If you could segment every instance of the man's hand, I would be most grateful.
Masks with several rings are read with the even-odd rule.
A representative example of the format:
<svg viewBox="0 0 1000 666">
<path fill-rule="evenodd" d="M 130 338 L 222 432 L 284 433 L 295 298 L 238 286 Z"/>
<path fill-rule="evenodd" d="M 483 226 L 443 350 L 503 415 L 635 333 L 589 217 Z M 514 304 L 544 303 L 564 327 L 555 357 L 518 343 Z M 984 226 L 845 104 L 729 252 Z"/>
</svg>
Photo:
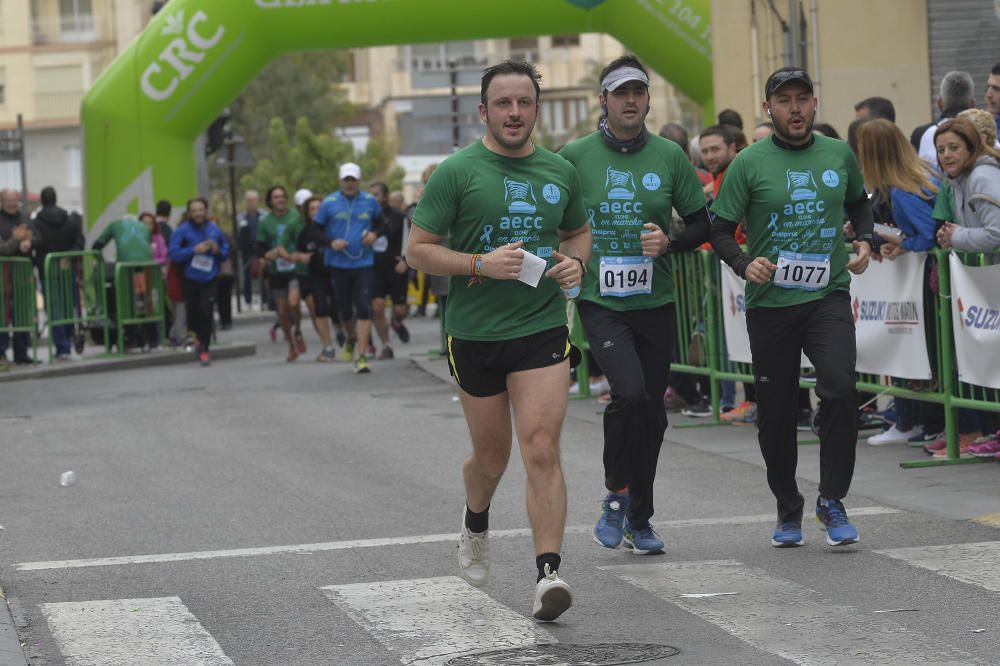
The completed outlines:
<svg viewBox="0 0 1000 666">
<path fill-rule="evenodd" d="M 888 243 L 885 243 L 880 248 L 880 255 L 871 257 L 877 261 L 883 258 L 893 260 L 907 251 L 902 246 Z"/>
<path fill-rule="evenodd" d="M 296 252 L 291 254 L 291 260 L 296 263 L 308 263 L 311 261 L 313 254 L 309 253 Z"/>
<path fill-rule="evenodd" d="M 376 233 L 372 231 L 367 231 L 362 237 L 362 243 L 366 248 L 372 245 L 378 237 Z"/>
<path fill-rule="evenodd" d="M 745 280 L 758 284 L 764 284 L 771 280 L 772 275 L 777 268 L 777 265 L 773 263 L 765 257 L 761 256 L 754 259 L 747 267 L 744 273 Z"/>
<path fill-rule="evenodd" d="M 850 272 L 856 275 L 860 275 L 867 270 L 871 256 L 871 244 L 866 241 L 852 241 L 853 248 L 857 255 L 855 259 L 849 262 L 846 267 Z"/>
<path fill-rule="evenodd" d="M 949 248 L 953 247 L 951 241 L 953 234 L 958 225 L 956 225 L 952 222 L 945 222 L 938 231 L 937 234 L 937 241 L 941 248 Z"/>
<path fill-rule="evenodd" d="M 330 247 L 335 251 L 342 251 L 348 246 L 348 242 L 344 239 L 338 239 L 331 241 Z"/>
<path fill-rule="evenodd" d="M 211 250 L 212 246 L 212 242 L 210 240 L 206 240 L 199 243 L 194 246 L 193 251 L 197 254 L 207 253 Z"/>
<path fill-rule="evenodd" d="M 409 271 L 409 267 L 405 260 L 399 259 L 396 264 L 394 268 L 395 272 L 399 275 L 404 275 Z"/>
<path fill-rule="evenodd" d="M 557 281 L 561 289 L 571 289 L 580 286 L 582 279 L 582 268 L 581 263 L 574 258 L 565 256 L 557 251 L 553 251 L 552 256 L 557 263 L 545 273 L 546 276 Z"/>
<path fill-rule="evenodd" d="M 31 247 L 32 242 L 30 238 L 19 241 L 19 252 L 26 255 L 30 253 Z"/>
<path fill-rule="evenodd" d="M 647 223 L 643 225 L 647 231 L 642 232 L 640 237 L 643 251 L 643 256 L 654 257 L 661 256 L 667 251 L 670 242 L 669 238 L 658 225 L 651 223 Z"/>
<path fill-rule="evenodd" d="M 20 242 L 26 240 L 30 242 L 32 239 L 32 230 L 25 224 L 21 224 L 13 228 L 12 234 L 12 238 Z"/>
<path fill-rule="evenodd" d="M 515 279 L 519 277 L 523 262 L 523 253 L 519 250 L 523 245 L 522 240 L 518 242 L 506 245 L 482 256 L 482 275 L 494 279 Z"/>
</svg>

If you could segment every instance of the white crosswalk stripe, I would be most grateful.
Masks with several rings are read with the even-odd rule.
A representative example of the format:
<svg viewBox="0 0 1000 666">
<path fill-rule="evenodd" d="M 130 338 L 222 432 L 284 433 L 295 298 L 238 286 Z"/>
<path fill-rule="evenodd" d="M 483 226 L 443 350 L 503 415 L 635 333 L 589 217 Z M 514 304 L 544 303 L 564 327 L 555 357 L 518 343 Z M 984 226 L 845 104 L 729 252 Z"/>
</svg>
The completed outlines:
<svg viewBox="0 0 1000 666">
<path fill-rule="evenodd" d="M 923 568 L 959 581 L 979 586 L 992 591 L 1000 592 L 1000 548 L 1000 541 L 985 542 L 879 550 L 875 553 L 900 560 L 914 566 Z"/>
<path fill-rule="evenodd" d="M 458 577 L 445 577 L 329 586 L 321 588 L 330 599 L 388 649 L 398 654 L 403 663 L 425 666 L 440 665 L 461 654 L 557 642 L 555 638 L 535 623 L 499 603 Z"/>
<path fill-rule="evenodd" d="M 149 666 L 232 666 L 233 662 L 223 652 L 220 646 L 178 597 L 107 600 L 42 604 L 42 610 L 67 666 L 132 666 L 138 664 Z"/>
<path fill-rule="evenodd" d="M 733 560 L 665 563 L 658 566 L 639 564 L 602 567 L 629 582 L 717 626 L 759 649 L 803 665 L 841 663 L 904 664 L 926 663 L 941 664 L 960 664 L 981 663 L 968 654 L 881 617 L 861 613 L 852 607 L 829 603 L 819 593 L 793 582 L 773 577 L 761 569 L 746 566 Z M 851 645 L 849 653 L 844 651 L 843 645 Z"/>
</svg>

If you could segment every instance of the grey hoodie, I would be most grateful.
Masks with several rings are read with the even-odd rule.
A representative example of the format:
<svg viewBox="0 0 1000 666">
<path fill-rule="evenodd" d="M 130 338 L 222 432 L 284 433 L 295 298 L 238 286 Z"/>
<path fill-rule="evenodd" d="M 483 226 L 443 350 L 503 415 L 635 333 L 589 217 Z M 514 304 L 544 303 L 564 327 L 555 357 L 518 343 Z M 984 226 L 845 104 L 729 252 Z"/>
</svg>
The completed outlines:
<svg viewBox="0 0 1000 666">
<path fill-rule="evenodd" d="M 955 223 L 961 226 L 955 230 L 951 239 L 952 246 L 958 250 L 972 252 L 987 252 L 1000 247 L 1000 164 L 994 157 L 984 156 L 978 159 L 972 171 L 952 180 L 956 217 Z"/>
</svg>

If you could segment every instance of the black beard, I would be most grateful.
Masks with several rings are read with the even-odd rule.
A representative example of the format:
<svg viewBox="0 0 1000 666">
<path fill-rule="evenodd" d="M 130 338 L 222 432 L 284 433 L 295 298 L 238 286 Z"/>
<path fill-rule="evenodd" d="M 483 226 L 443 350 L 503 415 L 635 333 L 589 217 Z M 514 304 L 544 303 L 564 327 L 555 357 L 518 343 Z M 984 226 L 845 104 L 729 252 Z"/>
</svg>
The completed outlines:
<svg viewBox="0 0 1000 666">
<path fill-rule="evenodd" d="M 777 119 L 772 116 L 772 122 L 774 126 L 774 131 L 782 141 L 793 144 L 800 143 L 808 140 L 812 133 L 814 124 L 814 119 L 806 122 L 805 117 L 801 117 L 806 123 L 806 131 L 801 139 L 792 140 L 788 124 L 782 124 Z"/>
</svg>

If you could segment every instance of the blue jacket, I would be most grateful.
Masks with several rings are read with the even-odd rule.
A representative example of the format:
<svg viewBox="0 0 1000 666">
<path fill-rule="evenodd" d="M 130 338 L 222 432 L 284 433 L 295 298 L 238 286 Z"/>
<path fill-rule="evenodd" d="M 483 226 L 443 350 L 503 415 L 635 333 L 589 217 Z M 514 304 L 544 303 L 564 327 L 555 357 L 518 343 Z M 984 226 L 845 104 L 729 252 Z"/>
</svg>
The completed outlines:
<svg viewBox="0 0 1000 666">
<path fill-rule="evenodd" d="M 932 196 L 928 199 L 923 199 L 915 194 L 894 187 L 890 187 L 890 199 L 892 207 L 893 220 L 899 229 L 903 231 L 906 237 L 901 244 L 903 248 L 909 251 L 929 251 L 936 246 L 935 234 L 936 230 L 936 222 L 932 216 L 936 196 Z M 939 183 L 937 178 L 931 178 L 936 187 Z"/>
<path fill-rule="evenodd" d="M 220 229 L 214 222 L 208 221 L 199 226 L 190 220 L 186 220 L 172 233 L 169 244 L 169 258 L 174 262 L 185 264 L 184 277 L 197 282 L 208 282 L 218 275 L 220 263 L 228 257 L 230 249 L 229 244 Z M 221 250 L 218 254 L 195 254 L 193 247 L 206 240 L 214 240 Z"/>
<path fill-rule="evenodd" d="M 374 261 L 372 247 L 362 245 L 362 238 L 370 230 L 378 230 L 381 226 L 381 209 L 375 198 L 369 192 L 361 191 L 351 200 L 338 191 L 326 197 L 322 203 L 315 221 L 323 227 L 328 238 L 332 240 L 343 239 L 348 240 L 348 245 L 344 250 L 336 251 L 329 247 L 325 250 L 324 261 L 326 266 L 345 269 L 369 267 L 373 265 Z"/>
</svg>

